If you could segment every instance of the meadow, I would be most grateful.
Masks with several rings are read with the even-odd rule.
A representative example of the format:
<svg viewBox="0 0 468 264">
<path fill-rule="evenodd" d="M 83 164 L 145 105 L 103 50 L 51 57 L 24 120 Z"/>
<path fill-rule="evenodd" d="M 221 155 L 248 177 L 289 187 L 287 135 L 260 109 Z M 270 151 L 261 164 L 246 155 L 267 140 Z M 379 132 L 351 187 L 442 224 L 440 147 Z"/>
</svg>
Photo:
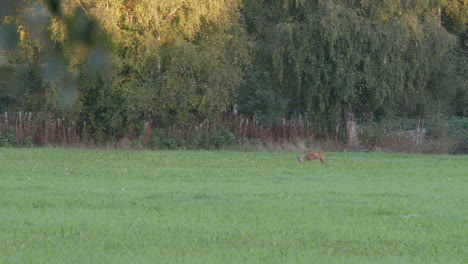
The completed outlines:
<svg viewBox="0 0 468 264">
<path fill-rule="evenodd" d="M 138 151 L 19 148 L 0 148 L 0 263 L 445 263 L 468 263 L 468 156 L 365 153 L 327 153 L 327 163 L 298 163 L 296 157 L 299 153 L 238 152 L 234 151 Z"/>
</svg>

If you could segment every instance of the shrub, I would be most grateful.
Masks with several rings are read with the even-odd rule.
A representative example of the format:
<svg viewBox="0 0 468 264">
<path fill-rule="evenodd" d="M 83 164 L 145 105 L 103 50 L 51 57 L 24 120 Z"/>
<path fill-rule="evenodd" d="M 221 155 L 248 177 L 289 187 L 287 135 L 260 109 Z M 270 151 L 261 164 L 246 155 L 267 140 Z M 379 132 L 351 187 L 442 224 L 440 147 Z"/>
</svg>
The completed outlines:
<svg viewBox="0 0 468 264">
<path fill-rule="evenodd" d="M 213 148 L 219 149 L 223 147 L 230 146 L 234 145 L 236 142 L 235 136 L 221 125 L 218 125 L 218 126 L 214 135 L 210 136 L 209 141 L 210 148 L 211 147 L 215 147 Z"/>
<path fill-rule="evenodd" d="M 158 149 L 160 148 L 161 144 L 161 140 L 159 136 L 153 136 L 150 140 L 150 141 L 148 145 L 149 148 L 153 150 Z"/>
<path fill-rule="evenodd" d="M 0 146 L 3 147 L 10 147 L 17 146 L 17 140 L 15 132 L 11 127 L 6 134 L 0 134 Z"/>
<path fill-rule="evenodd" d="M 461 118 L 457 118 L 455 117 L 448 120 L 448 133 L 449 137 L 453 139 L 456 142 L 454 147 L 452 151 L 450 151 L 454 154 L 468 154 L 468 118 L 465 117 Z"/>
<path fill-rule="evenodd" d="M 31 136 L 27 136 L 26 138 L 25 136 L 24 142 L 24 146 L 27 147 L 33 147 L 34 145 L 33 138 Z"/>
<path fill-rule="evenodd" d="M 441 115 L 437 115 L 432 118 L 427 120 L 426 125 L 428 132 L 428 137 L 436 142 L 438 146 L 447 146 L 442 152 L 447 152 L 457 154 L 464 154 L 468 153 L 468 118 L 464 117 L 454 117 L 448 118 Z"/>
<path fill-rule="evenodd" d="M 161 139 L 161 147 L 164 149 L 174 150 L 177 149 L 177 141 L 174 139 L 170 137 L 166 137 Z"/>
</svg>

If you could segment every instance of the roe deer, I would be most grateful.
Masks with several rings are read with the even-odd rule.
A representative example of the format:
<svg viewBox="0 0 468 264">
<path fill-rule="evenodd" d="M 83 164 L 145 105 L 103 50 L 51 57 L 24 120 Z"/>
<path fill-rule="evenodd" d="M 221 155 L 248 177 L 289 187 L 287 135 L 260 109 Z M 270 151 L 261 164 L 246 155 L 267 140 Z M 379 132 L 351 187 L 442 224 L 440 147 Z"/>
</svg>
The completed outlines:
<svg viewBox="0 0 468 264">
<path fill-rule="evenodd" d="M 298 161 L 301 162 L 307 161 L 307 160 L 312 162 L 312 161 L 319 158 L 322 163 L 326 162 L 325 158 L 325 154 L 323 151 L 319 150 L 315 150 L 308 153 L 303 157 L 301 157 L 297 156 Z"/>
</svg>

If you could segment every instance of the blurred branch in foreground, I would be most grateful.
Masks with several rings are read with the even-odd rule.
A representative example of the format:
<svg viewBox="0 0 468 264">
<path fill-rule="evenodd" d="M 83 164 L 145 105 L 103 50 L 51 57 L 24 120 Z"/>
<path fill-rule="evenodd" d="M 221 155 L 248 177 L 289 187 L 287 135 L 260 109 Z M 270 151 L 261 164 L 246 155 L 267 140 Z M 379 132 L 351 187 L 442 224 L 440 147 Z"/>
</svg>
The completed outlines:
<svg viewBox="0 0 468 264">
<path fill-rule="evenodd" d="M 36 1 L 14 0 L 2 0 L 0 11 L 0 97 L 14 97 L 22 87 L 18 87 L 18 79 L 28 77 L 19 75 L 19 69 L 21 65 L 36 60 L 36 64 L 42 68 L 40 77 L 43 83 L 55 82 L 59 90 L 61 103 L 65 106 L 73 104 L 78 87 L 77 77 L 72 65 L 73 61 L 85 62 L 87 69 L 99 73 L 107 68 L 106 35 L 100 29 L 96 20 L 88 14 L 82 3 L 78 1 L 79 6 L 74 6 L 68 2 L 57 0 L 40 0 Z M 61 34 L 65 37 L 64 41 L 60 43 L 55 39 Z M 66 51 L 72 55 L 67 57 Z M 25 59 L 24 53 L 29 53 Z"/>
</svg>

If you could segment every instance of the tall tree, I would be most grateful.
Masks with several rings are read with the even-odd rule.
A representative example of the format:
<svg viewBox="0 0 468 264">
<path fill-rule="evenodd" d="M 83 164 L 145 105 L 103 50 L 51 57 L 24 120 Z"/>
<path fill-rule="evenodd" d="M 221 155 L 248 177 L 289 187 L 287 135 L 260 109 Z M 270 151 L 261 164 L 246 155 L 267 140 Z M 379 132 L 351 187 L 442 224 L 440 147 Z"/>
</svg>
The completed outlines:
<svg viewBox="0 0 468 264">
<path fill-rule="evenodd" d="M 274 1 L 276 6 L 265 2 L 247 1 L 247 9 L 257 10 L 246 12 L 251 32 L 258 32 L 266 46 L 270 48 L 270 66 L 272 76 L 283 96 L 289 99 L 290 107 L 298 108 L 302 112 L 307 112 L 312 120 L 323 125 L 327 131 L 331 131 L 340 123 L 344 124 L 348 146 L 353 147 L 358 145 L 356 130 L 356 115 L 370 114 L 379 109 L 388 110 L 406 100 L 405 106 L 411 109 L 424 102 L 420 96 L 431 92 L 431 78 L 445 67 L 441 62 L 450 57 L 456 43 L 455 38 L 438 23 L 437 14 L 438 6 L 437 1 L 419 1 L 415 2 L 383 0 L 376 3 L 371 1 L 324 0 L 322 1 Z"/>
<path fill-rule="evenodd" d="M 40 102 L 43 95 L 55 95 L 54 100 L 60 108 L 60 98 L 74 103 L 71 105 L 93 134 L 123 133 L 121 127 L 146 121 L 149 115 L 160 124 L 167 125 L 196 118 L 214 117 L 231 103 L 232 94 L 241 81 L 244 70 L 250 62 L 251 39 L 246 33 L 243 19 L 240 12 L 242 5 L 239 0 L 180 0 L 27 0 L 15 2 L 8 0 L 7 9 L 1 8 L 0 17 L 7 27 L 1 26 L 0 32 L 14 36 L 1 44 L 9 49 L 7 57 L 2 51 L 2 62 L 6 57 L 22 59 L 29 65 L 34 61 L 35 71 L 31 74 L 38 79 L 38 92 L 31 97 Z M 21 94 L 19 102 L 27 102 Z M 10 65 L 5 71 L 18 68 Z M 17 39 L 18 31 L 22 37 Z M 50 101 L 51 96 L 44 96 Z"/>
<path fill-rule="evenodd" d="M 125 7 L 125 13 L 120 25 L 125 41 L 121 43 L 119 52 L 125 59 L 123 67 L 128 75 L 122 85 L 127 92 L 134 113 L 152 113 L 162 123 L 183 121 L 195 117 L 211 117 L 216 113 L 225 110 L 229 103 L 234 88 L 241 82 L 243 70 L 250 60 L 250 41 L 245 31 L 240 13 L 241 3 L 236 0 L 221 1 L 211 0 L 161 1 L 144 0 L 136 2 L 129 1 Z"/>
</svg>

